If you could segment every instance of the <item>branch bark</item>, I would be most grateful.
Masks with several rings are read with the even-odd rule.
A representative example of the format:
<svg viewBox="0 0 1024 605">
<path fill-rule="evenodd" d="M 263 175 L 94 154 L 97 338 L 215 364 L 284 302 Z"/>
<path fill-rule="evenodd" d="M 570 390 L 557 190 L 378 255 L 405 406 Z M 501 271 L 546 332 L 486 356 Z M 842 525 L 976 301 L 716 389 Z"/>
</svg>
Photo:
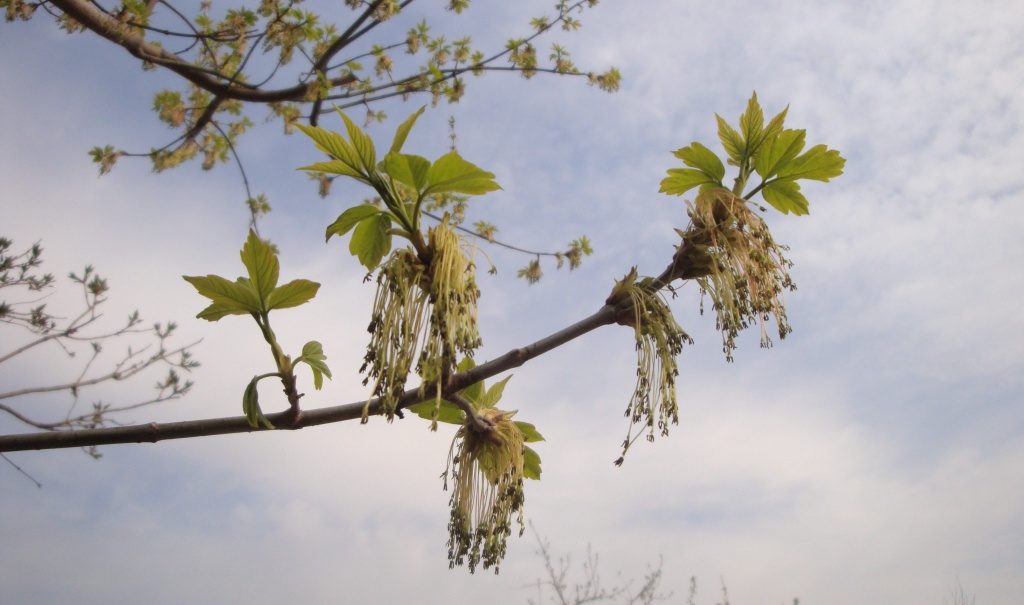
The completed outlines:
<svg viewBox="0 0 1024 605">
<path fill-rule="evenodd" d="M 305 84 L 273 90 L 267 90 L 237 82 L 227 76 L 217 77 L 183 60 L 176 55 L 156 45 L 146 42 L 144 38 L 131 28 L 83 0 L 49 0 L 51 4 L 95 33 L 120 46 L 139 59 L 160 65 L 176 73 L 194 84 L 218 97 L 260 103 L 305 100 L 309 87 Z M 354 76 L 346 75 L 330 81 L 333 86 L 343 86 L 351 83 L 355 80 Z"/>
<path fill-rule="evenodd" d="M 126 443 L 154 443 L 165 440 L 253 432 L 271 430 L 251 427 L 244 416 L 160 424 L 156 423 L 110 428 L 0 436 L 0 452 L 85 447 Z M 459 391 L 477 382 L 522 365 L 528 361 L 600 327 L 614 323 L 621 309 L 607 303 L 595 313 L 579 322 L 524 347 L 514 349 L 495 359 L 480 365 L 468 371 L 451 375 L 444 390 Z M 267 415 L 271 423 L 281 428 L 273 430 L 291 430 L 358 419 L 362 418 L 364 409 L 368 409 L 368 415 L 381 415 L 381 405 L 376 397 L 368 402 L 357 402 L 301 412 L 296 416 L 293 410 Z M 405 392 L 398 405 L 400 409 L 434 397 L 429 391 L 421 396 L 417 388 Z"/>
</svg>

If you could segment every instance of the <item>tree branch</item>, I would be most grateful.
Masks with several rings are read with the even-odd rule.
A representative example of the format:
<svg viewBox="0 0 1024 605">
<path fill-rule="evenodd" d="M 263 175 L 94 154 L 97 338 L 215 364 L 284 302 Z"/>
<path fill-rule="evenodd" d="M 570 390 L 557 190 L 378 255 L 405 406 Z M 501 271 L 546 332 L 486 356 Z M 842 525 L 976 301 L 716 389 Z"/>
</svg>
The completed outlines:
<svg viewBox="0 0 1024 605">
<path fill-rule="evenodd" d="M 326 72 L 329 63 L 332 58 L 346 46 L 354 40 L 353 35 L 356 31 L 367 19 L 371 18 L 374 12 L 383 4 L 384 0 L 374 0 L 364 11 L 325 51 L 321 57 L 314 63 L 313 68 L 314 71 Z M 380 22 L 374 18 L 374 22 L 367 29 L 371 28 Z M 357 35 L 362 35 L 363 31 Z"/>
<path fill-rule="evenodd" d="M 261 431 L 270 429 L 252 428 L 244 416 L 160 424 L 156 423 L 110 428 L 0 436 L 0 452 L 98 446 L 125 443 L 157 442 L 166 440 Z M 499 357 L 467 371 L 453 375 L 448 380 L 444 390 L 459 391 L 479 381 L 520 366 L 530 360 L 600 327 L 614 323 L 618 308 L 606 304 L 594 314 L 575 324 L 521 348 L 514 349 Z M 370 415 L 379 415 L 383 411 L 379 399 L 375 398 L 368 402 L 357 402 L 301 412 L 296 419 L 293 410 L 267 415 L 269 421 L 285 430 L 291 430 L 358 419 L 362 419 L 365 408 Z M 398 405 L 400 409 L 434 397 L 432 389 L 421 395 L 416 387 L 405 392 Z"/>
<path fill-rule="evenodd" d="M 182 60 L 176 55 L 160 47 L 145 41 L 143 37 L 124 24 L 81 0 L 48 0 L 51 4 L 92 31 L 112 42 L 121 46 L 138 59 L 160 65 L 176 73 L 197 86 L 217 96 L 235 100 L 262 103 L 303 100 L 306 96 L 309 87 L 305 84 L 274 90 L 264 90 L 235 81 L 233 77 L 226 75 L 218 76 Z M 333 86 L 343 86 L 356 81 L 353 75 L 346 75 L 330 81 Z"/>
</svg>

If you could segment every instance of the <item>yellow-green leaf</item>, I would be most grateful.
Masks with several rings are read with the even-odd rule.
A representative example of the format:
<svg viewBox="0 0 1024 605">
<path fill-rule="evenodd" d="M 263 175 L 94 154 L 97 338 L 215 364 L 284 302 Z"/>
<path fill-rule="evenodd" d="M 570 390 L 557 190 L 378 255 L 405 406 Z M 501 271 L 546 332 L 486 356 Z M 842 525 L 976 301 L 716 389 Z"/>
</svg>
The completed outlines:
<svg viewBox="0 0 1024 605">
<path fill-rule="evenodd" d="M 474 406 L 478 411 L 483 409 L 494 408 L 497 403 L 501 399 L 503 392 L 505 386 L 512 376 L 511 375 L 493 385 L 480 397 L 478 401 L 474 402 Z"/>
<path fill-rule="evenodd" d="M 254 377 L 247 386 L 243 395 L 243 411 L 247 419 L 248 424 L 253 428 L 260 428 L 261 423 L 266 429 L 273 429 L 275 428 L 264 415 L 259 407 L 257 384 L 258 378 Z"/>
<path fill-rule="evenodd" d="M 766 181 L 774 176 L 800 154 L 805 144 L 805 130 L 783 130 L 778 136 L 764 144 L 755 155 L 754 160 L 755 171 Z"/>
<path fill-rule="evenodd" d="M 460 392 L 463 398 L 476 406 L 484 394 L 485 390 L 484 380 L 481 380 L 467 387 Z M 457 372 L 460 373 L 468 371 L 476 367 L 475 361 L 469 357 L 465 357 L 459 363 L 457 367 Z"/>
<path fill-rule="evenodd" d="M 427 185 L 427 177 L 431 164 L 427 159 L 417 155 L 405 154 L 391 152 L 384 157 L 383 170 L 394 179 L 410 187 L 418 193 Z"/>
<path fill-rule="evenodd" d="M 424 111 L 426 106 L 423 106 L 398 127 L 390 151 L 392 153 L 399 153 L 408 135 L 417 119 Z"/>
<path fill-rule="evenodd" d="M 745 144 L 742 136 L 720 116 L 716 113 L 716 118 L 718 126 L 718 134 L 723 145 L 730 159 L 729 164 L 738 166 L 742 159 L 743 153 L 745 148 Z"/>
<path fill-rule="evenodd" d="M 696 187 L 704 185 L 709 185 L 720 186 L 720 182 L 714 179 L 703 171 L 690 168 L 678 168 L 667 170 L 669 176 L 663 179 L 660 186 L 659 192 L 671 195 L 681 195 L 687 191 Z"/>
<path fill-rule="evenodd" d="M 778 178 L 787 180 L 808 179 L 828 182 L 830 178 L 836 177 L 842 174 L 845 163 L 845 159 L 841 157 L 837 150 L 830 150 L 824 145 L 816 145 L 803 154 L 795 158 L 779 172 Z"/>
<path fill-rule="evenodd" d="M 262 305 L 276 286 L 279 278 L 279 262 L 270 245 L 258 237 L 251 228 L 247 240 L 242 249 L 240 255 L 249 275 L 249 279 L 258 295 Z"/>
<path fill-rule="evenodd" d="M 471 195 L 481 195 L 501 188 L 494 180 L 494 174 L 483 170 L 462 158 L 457 152 L 453 151 L 444 155 L 432 164 L 427 173 L 428 188 L 422 193 L 426 195 L 450 192 Z"/>
<path fill-rule="evenodd" d="M 340 236 L 345 234 L 366 218 L 382 212 L 382 210 L 370 204 L 363 204 L 348 209 L 339 216 L 326 230 L 326 240 L 329 241 L 332 236 L 336 235 Z"/>
<path fill-rule="evenodd" d="M 335 161 L 318 163 L 299 169 L 349 176 L 365 178 L 366 172 L 363 168 L 363 162 L 358 151 L 338 133 L 317 127 L 312 127 L 296 123 L 295 125 L 305 134 L 314 140 L 318 149 L 334 157 Z"/>
<path fill-rule="evenodd" d="M 693 142 L 690 146 L 684 147 L 672 153 L 684 162 L 688 166 L 700 170 L 712 179 L 720 184 L 721 180 L 725 175 L 725 168 L 722 162 L 715 153 L 698 142 Z"/>
<path fill-rule="evenodd" d="M 349 118 L 339 109 L 337 111 L 345 123 L 351 146 L 355 151 L 361 163 L 361 168 L 366 172 L 370 172 L 374 170 L 377 163 L 375 149 L 372 139 L 367 135 Z"/>
<path fill-rule="evenodd" d="M 543 436 L 538 432 L 533 424 L 520 421 L 514 421 L 514 423 L 520 430 L 523 436 L 523 439 L 525 443 L 544 441 Z"/>
<path fill-rule="evenodd" d="M 214 275 L 206 276 L 183 276 L 183 278 L 195 287 L 199 294 L 210 299 L 214 303 L 201 312 L 197 317 L 211 321 L 215 321 L 228 314 L 238 314 L 259 313 L 261 309 L 261 299 L 249 280 L 242 278 L 233 283 L 222 277 Z"/>
<path fill-rule="evenodd" d="M 524 478 L 535 480 L 540 480 L 541 476 L 541 460 L 539 455 L 533 449 L 528 446 L 524 446 Z"/>
<path fill-rule="evenodd" d="M 382 259 L 391 249 L 391 235 L 389 231 L 392 225 L 390 218 L 385 214 L 376 214 L 360 222 L 353 233 L 349 248 L 351 253 L 358 258 L 361 264 L 371 271 L 377 267 Z"/>
<path fill-rule="evenodd" d="M 303 304 L 314 298 L 321 284 L 305 279 L 297 279 L 274 289 L 267 298 L 266 303 L 266 310 L 281 309 L 295 307 Z"/>
<path fill-rule="evenodd" d="M 771 140 L 780 135 L 783 130 L 784 122 L 786 116 L 788 112 L 789 106 L 788 106 L 773 118 L 764 128 L 756 147 L 752 151 L 755 155 L 760 145 Z"/>
<path fill-rule="evenodd" d="M 369 182 L 368 178 L 356 167 L 354 167 L 347 163 L 339 160 L 331 160 L 333 161 L 319 162 L 299 168 L 297 170 L 304 170 L 312 172 L 317 172 L 329 174 L 333 174 L 355 178 L 364 182 Z"/>
<path fill-rule="evenodd" d="M 434 414 L 436 408 L 437 412 L 437 421 L 450 424 L 461 425 L 465 423 L 465 413 L 456 405 L 446 400 L 441 400 L 439 408 L 435 403 L 434 399 L 427 401 L 418 403 L 407 407 L 408 410 L 427 420 L 435 421 Z"/>
<path fill-rule="evenodd" d="M 230 315 L 246 315 L 251 313 L 250 311 L 241 309 L 230 305 L 214 302 L 205 308 L 196 315 L 197 318 L 209 321 L 216 321 L 225 316 Z"/>
<path fill-rule="evenodd" d="M 767 202 L 782 213 L 787 214 L 791 212 L 797 215 L 805 215 L 809 213 L 809 205 L 807 200 L 800 191 L 799 185 L 792 181 L 785 181 L 775 180 L 767 183 L 761 191 L 762 195 Z"/>
<path fill-rule="evenodd" d="M 310 366 L 314 377 L 314 386 L 316 390 L 321 390 L 323 382 L 323 375 L 332 378 L 331 372 L 325 362 L 326 356 L 323 352 L 322 345 L 317 341 L 310 341 L 304 345 L 302 354 L 295 362 L 303 362 Z"/>
<path fill-rule="evenodd" d="M 739 123 L 740 127 L 740 133 L 743 139 L 743 156 L 750 157 L 755 150 L 754 146 L 759 142 L 764 123 L 763 112 L 758 102 L 755 90 L 749 101 L 745 112 L 741 115 Z"/>
</svg>

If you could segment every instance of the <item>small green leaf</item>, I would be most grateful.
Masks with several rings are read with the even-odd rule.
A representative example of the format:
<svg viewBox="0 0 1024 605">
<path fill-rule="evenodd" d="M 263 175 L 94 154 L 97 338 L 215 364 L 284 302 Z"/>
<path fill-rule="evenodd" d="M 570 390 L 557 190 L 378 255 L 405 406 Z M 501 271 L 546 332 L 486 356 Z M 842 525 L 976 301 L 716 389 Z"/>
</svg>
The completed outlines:
<svg viewBox="0 0 1024 605">
<path fill-rule="evenodd" d="M 474 405 L 475 409 L 480 410 L 496 407 L 497 402 L 501 399 L 503 392 L 505 386 L 513 375 L 507 377 L 491 386 L 480 398 Z"/>
<path fill-rule="evenodd" d="M 745 112 L 741 115 L 739 123 L 740 127 L 740 133 L 743 139 L 742 156 L 749 157 L 754 153 L 756 145 L 760 142 L 764 124 L 763 112 L 759 104 L 755 91 L 749 101 Z"/>
<path fill-rule="evenodd" d="M 183 278 L 195 287 L 199 294 L 212 300 L 213 304 L 196 316 L 211 321 L 215 321 L 228 314 L 245 314 L 261 312 L 261 299 L 249 280 L 240 277 L 236 282 L 231 282 L 222 277 L 214 275 L 204 276 L 183 276 Z"/>
<path fill-rule="evenodd" d="M 389 231 L 392 225 L 391 219 L 388 215 L 380 213 L 369 217 L 358 224 L 353 233 L 349 248 L 351 253 L 358 258 L 361 264 L 371 271 L 377 267 L 384 256 L 390 251 L 392 243 L 392 237 Z"/>
<path fill-rule="evenodd" d="M 761 147 L 755 155 L 754 160 L 754 165 L 757 172 L 764 180 L 770 179 L 777 174 L 798 155 L 805 145 L 805 130 L 784 130 L 776 137 Z"/>
<path fill-rule="evenodd" d="M 720 116 L 716 113 L 716 118 L 718 125 L 718 134 L 725 149 L 730 158 L 729 164 L 733 165 L 737 165 L 741 162 L 745 144 L 742 136 Z"/>
<path fill-rule="evenodd" d="M 382 210 L 370 204 L 362 204 L 348 209 L 339 216 L 326 230 L 326 240 L 329 241 L 332 236 L 336 235 L 340 236 L 343 235 L 356 226 L 358 223 L 371 216 L 382 212 Z"/>
<path fill-rule="evenodd" d="M 467 387 L 461 391 L 461 396 L 475 406 L 478 410 L 477 404 L 483 396 L 485 391 L 484 381 L 482 380 Z M 466 372 L 476 367 L 475 361 L 469 357 L 465 357 L 459 363 L 456 370 L 459 373 Z"/>
<path fill-rule="evenodd" d="M 788 106 L 773 118 L 765 127 L 757 144 L 757 148 L 754 149 L 752 153 L 756 153 L 761 144 L 772 140 L 776 137 L 780 135 L 783 129 L 785 119 L 788 112 L 789 106 Z"/>
<path fill-rule="evenodd" d="M 331 372 L 325 362 L 326 356 L 323 352 L 322 345 L 317 341 L 310 341 L 305 344 L 303 348 L 302 354 L 295 362 L 303 362 L 310 366 L 313 373 L 315 390 L 321 390 L 323 382 L 323 377 L 332 378 Z"/>
<path fill-rule="evenodd" d="M 349 118 L 339 109 L 337 110 L 345 123 L 350 142 L 361 162 L 361 168 L 368 173 L 373 171 L 377 162 L 375 148 L 372 139 L 367 135 Z"/>
<path fill-rule="evenodd" d="M 427 174 L 432 164 L 425 158 L 416 155 L 396 153 L 392 152 L 385 156 L 383 164 L 383 170 L 394 179 L 412 188 L 418 193 L 427 185 Z"/>
<path fill-rule="evenodd" d="M 394 140 L 390 149 L 390 153 L 399 153 L 408 135 L 417 119 L 424 111 L 426 106 L 423 106 L 398 127 Z"/>
<path fill-rule="evenodd" d="M 257 387 L 258 377 L 254 377 L 247 386 L 243 395 L 243 411 L 250 426 L 257 429 L 262 425 L 269 430 L 275 428 L 264 415 L 261 410 L 258 401 L 258 392 Z"/>
<path fill-rule="evenodd" d="M 842 174 L 845 163 L 845 159 L 841 157 L 837 150 L 830 150 L 824 145 L 816 145 L 803 154 L 795 158 L 779 172 L 778 178 L 786 180 L 807 179 L 828 182 L 830 178 L 836 177 Z"/>
<path fill-rule="evenodd" d="M 362 173 L 358 168 L 353 168 L 351 165 L 339 160 L 332 160 L 334 161 L 319 162 L 299 168 L 297 170 L 304 170 L 312 172 L 319 172 L 327 174 L 335 174 L 355 178 L 364 182 L 369 183 L 367 176 Z"/>
<path fill-rule="evenodd" d="M 326 359 L 323 353 L 322 345 L 317 341 L 308 341 L 303 347 L 301 357 L 305 358 L 308 357 L 313 357 L 321 359 Z"/>
<path fill-rule="evenodd" d="M 295 125 L 305 134 L 314 140 L 318 149 L 334 157 L 336 161 L 326 162 L 320 162 L 300 169 L 355 177 L 365 181 L 368 173 L 363 167 L 363 163 L 358 151 L 338 133 L 330 131 L 317 127 L 311 127 L 296 123 Z"/>
<path fill-rule="evenodd" d="M 541 460 L 539 455 L 533 449 L 528 446 L 524 446 L 524 478 L 535 480 L 540 480 L 541 476 Z"/>
<path fill-rule="evenodd" d="M 430 62 L 427 66 L 428 71 L 434 80 L 433 85 L 436 85 L 444 81 L 445 77 L 443 71 L 442 73 L 440 69 L 434 62 Z"/>
<path fill-rule="evenodd" d="M 791 211 L 797 215 L 805 215 L 809 213 L 809 205 L 798 184 L 790 180 L 783 181 L 775 180 L 767 183 L 761 191 L 762 195 L 767 202 L 782 213 L 787 214 Z"/>
<path fill-rule="evenodd" d="M 715 153 L 698 142 L 694 142 L 689 146 L 678 150 L 672 153 L 679 158 L 688 166 L 697 169 L 701 171 L 720 185 L 722 179 L 725 175 L 725 168 L 722 162 Z"/>
<path fill-rule="evenodd" d="M 518 426 L 523 436 L 524 442 L 527 443 L 540 441 L 544 441 L 543 436 L 538 432 L 533 424 L 520 421 L 514 421 L 514 425 Z"/>
<path fill-rule="evenodd" d="M 197 314 L 197 318 L 213 322 L 218 320 L 228 315 L 239 315 L 250 314 L 251 312 L 244 310 L 240 310 L 231 306 L 219 303 L 212 303 Z"/>
<path fill-rule="evenodd" d="M 448 192 L 472 195 L 481 195 L 501 188 L 494 180 L 494 174 L 483 170 L 460 157 L 457 152 L 452 151 L 446 154 L 433 163 L 427 174 L 427 180 L 429 184 L 423 195 L 444 193 Z"/>
<path fill-rule="evenodd" d="M 465 413 L 456 405 L 446 400 L 442 399 L 439 407 L 435 407 L 435 400 L 421 402 L 407 407 L 406 409 L 427 420 L 434 420 L 433 415 L 436 408 L 438 411 L 437 421 L 457 425 L 462 425 L 465 421 Z"/>
<path fill-rule="evenodd" d="M 720 182 L 713 179 L 701 170 L 686 168 L 668 169 L 669 176 L 662 180 L 659 192 L 671 195 L 681 195 L 687 191 L 695 187 L 706 185 L 721 186 Z"/>
<path fill-rule="evenodd" d="M 266 310 L 281 309 L 295 307 L 303 304 L 314 298 L 321 284 L 309 280 L 301 279 L 296 279 L 273 290 L 266 300 Z"/>
<path fill-rule="evenodd" d="M 270 245 L 263 241 L 256 235 L 254 230 L 250 229 L 248 237 L 240 254 L 242 261 L 248 272 L 250 281 L 253 285 L 259 297 L 262 306 L 276 286 L 279 278 L 279 262 Z"/>
</svg>

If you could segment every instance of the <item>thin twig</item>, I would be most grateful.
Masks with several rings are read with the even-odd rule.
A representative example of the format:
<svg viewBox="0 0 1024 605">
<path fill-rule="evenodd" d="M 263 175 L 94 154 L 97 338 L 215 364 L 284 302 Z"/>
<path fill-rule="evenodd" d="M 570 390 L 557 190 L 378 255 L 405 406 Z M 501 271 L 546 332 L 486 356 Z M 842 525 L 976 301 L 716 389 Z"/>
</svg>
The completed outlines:
<svg viewBox="0 0 1024 605">
<path fill-rule="evenodd" d="M 35 484 L 39 488 L 43 488 L 42 484 L 33 477 L 19 466 L 12 461 L 4 454 L 0 453 L 0 456 L 18 472 L 27 478 Z"/>
</svg>

